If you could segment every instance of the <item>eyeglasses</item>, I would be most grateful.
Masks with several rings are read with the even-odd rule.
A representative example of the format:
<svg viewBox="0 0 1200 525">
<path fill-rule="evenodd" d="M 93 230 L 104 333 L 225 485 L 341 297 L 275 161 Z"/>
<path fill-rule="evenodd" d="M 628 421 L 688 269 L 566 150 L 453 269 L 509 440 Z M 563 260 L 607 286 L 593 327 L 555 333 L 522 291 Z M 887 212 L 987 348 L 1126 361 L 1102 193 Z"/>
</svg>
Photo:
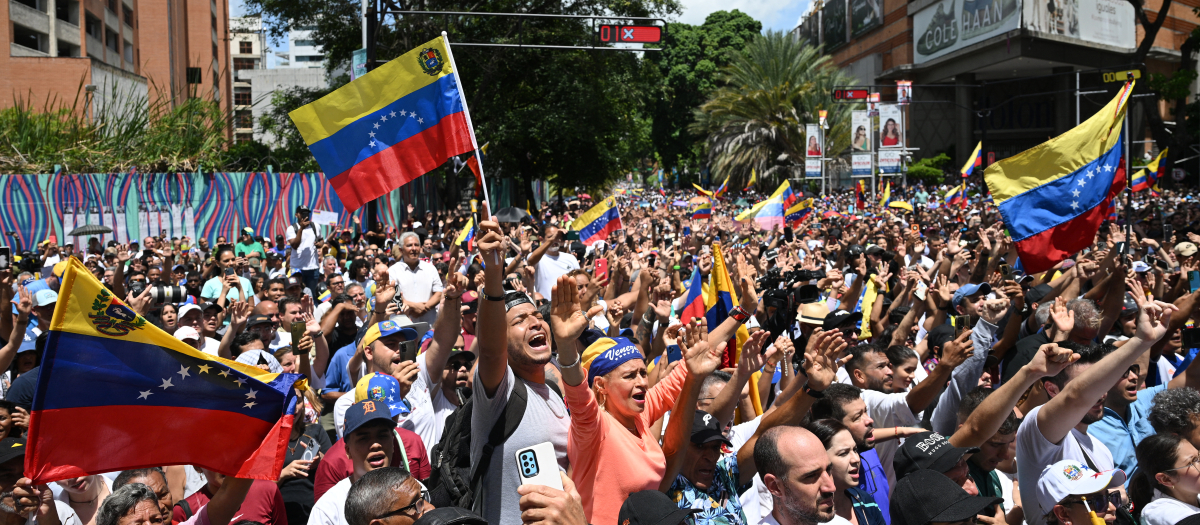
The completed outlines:
<svg viewBox="0 0 1200 525">
<path fill-rule="evenodd" d="M 1169 472 L 1177 470 L 1186 469 L 1193 466 L 1197 466 L 1199 472 L 1200 470 L 1200 455 L 1196 455 L 1191 458 L 1187 463 L 1181 466 L 1170 469 L 1165 470 L 1162 472 Z"/>
<path fill-rule="evenodd" d="M 1120 507 L 1122 504 L 1122 498 L 1119 491 L 1113 490 L 1082 497 L 1069 501 L 1064 501 L 1063 505 L 1078 504 L 1087 502 L 1088 507 L 1099 515 L 1107 512 L 1109 503 L 1112 503 L 1114 507 Z"/>
<path fill-rule="evenodd" d="M 410 511 L 418 511 L 417 518 L 424 514 L 418 510 L 423 508 L 423 503 L 429 500 L 430 496 L 427 490 L 422 490 L 419 496 L 410 504 L 390 512 L 386 513 L 375 518 L 379 520 L 398 515 L 406 514 Z"/>
</svg>

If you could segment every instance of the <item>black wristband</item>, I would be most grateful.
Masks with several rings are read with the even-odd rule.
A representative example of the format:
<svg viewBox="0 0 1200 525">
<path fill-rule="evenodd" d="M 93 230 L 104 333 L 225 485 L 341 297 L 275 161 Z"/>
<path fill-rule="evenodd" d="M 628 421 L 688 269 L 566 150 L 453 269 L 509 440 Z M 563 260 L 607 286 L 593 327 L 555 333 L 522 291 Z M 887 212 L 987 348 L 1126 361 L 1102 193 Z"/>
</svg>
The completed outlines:
<svg viewBox="0 0 1200 525">
<path fill-rule="evenodd" d="M 487 293 L 486 290 L 481 290 L 481 294 L 485 299 L 489 301 L 500 302 L 504 301 L 504 295 L 498 296 L 492 296 Z"/>
<path fill-rule="evenodd" d="M 824 397 L 823 391 L 818 391 L 811 388 L 806 384 L 803 390 L 804 393 L 815 399 L 820 399 Z"/>
</svg>

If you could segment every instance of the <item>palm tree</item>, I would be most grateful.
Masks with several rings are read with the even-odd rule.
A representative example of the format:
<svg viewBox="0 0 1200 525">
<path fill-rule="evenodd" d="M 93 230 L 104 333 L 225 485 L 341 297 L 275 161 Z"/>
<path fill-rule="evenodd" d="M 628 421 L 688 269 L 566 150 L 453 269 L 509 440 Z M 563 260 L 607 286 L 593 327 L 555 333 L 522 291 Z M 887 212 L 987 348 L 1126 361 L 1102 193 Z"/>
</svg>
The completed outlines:
<svg viewBox="0 0 1200 525">
<path fill-rule="evenodd" d="M 826 134 L 826 151 L 836 156 L 849 148 L 851 139 L 850 118 L 854 104 L 834 103 L 832 89 L 853 84 L 853 79 L 834 66 L 827 55 L 786 33 L 770 30 L 734 56 L 718 78 L 723 83 L 696 112 L 696 120 L 691 129 L 695 133 L 707 135 L 708 156 L 712 172 L 716 174 L 733 174 L 733 180 L 747 181 L 753 168 L 758 172 L 760 181 L 780 178 L 803 169 L 805 153 L 805 123 L 818 123 L 818 110 L 827 109 L 830 128 Z"/>
</svg>

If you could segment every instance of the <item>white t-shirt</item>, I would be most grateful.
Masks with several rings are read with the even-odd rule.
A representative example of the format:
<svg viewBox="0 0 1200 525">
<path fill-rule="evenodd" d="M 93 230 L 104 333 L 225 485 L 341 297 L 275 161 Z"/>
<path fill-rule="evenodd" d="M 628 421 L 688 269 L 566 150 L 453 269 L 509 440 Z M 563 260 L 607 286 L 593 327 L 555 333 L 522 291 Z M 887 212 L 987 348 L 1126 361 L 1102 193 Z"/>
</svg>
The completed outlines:
<svg viewBox="0 0 1200 525">
<path fill-rule="evenodd" d="M 56 499 L 54 502 L 59 519 L 61 525 L 83 525 L 81 520 L 73 509 L 67 504 Z M 26 525 L 38 525 L 37 512 L 30 514 L 26 521 Z"/>
<path fill-rule="evenodd" d="M 316 233 L 314 228 L 305 228 L 301 234 L 299 247 L 294 249 L 290 250 L 289 263 L 290 268 L 296 270 L 314 270 L 318 268 L 318 258 L 315 247 Z M 289 242 L 297 236 L 296 225 L 293 224 L 288 227 L 285 239 Z"/>
<path fill-rule="evenodd" d="M 351 478 L 347 477 L 336 484 L 323 494 L 313 507 L 308 521 L 308 525 L 346 525 L 346 519 L 344 513 L 344 509 L 348 493 L 352 485 Z"/>
<path fill-rule="evenodd" d="M 1200 512 L 1200 507 L 1167 496 L 1157 489 L 1154 489 L 1154 499 L 1144 507 L 1141 513 L 1142 518 L 1141 525 L 1174 525 L 1183 519 Z"/>
<path fill-rule="evenodd" d="M 562 251 L 556 256 L 552 256 L 548 253 L 544 254 L 536 265 L 535 291 L 548 299 L 552 292 L 552 288 L 556 283 L 559 277 L 568 273 L 573 270 L 581 268 L 575 256 L 568 252 Z"/>
<path fill-rule="evenodd" d="M 415 269 L 402 260 L 389 268 L 389 278 L 394 283 L 401 294 L 402 299 L 410 302 L 423 303 L 429 300 L 433 294 L 441 292 L 445 289 L 435 265 L 426 261 L 419 261 Z M 437 319 L 437 307 L 433 307 L 421 316 L 410 316 L 413 322 L 424 322 L 432 325 Z"/>
<path fill-rule="evenodd" d="M 1085 465 L 1089 465 L 1088 458 L 1101 472 L 1115 468 L 1111 453 L 1101 441 L 1073 427 L 1059 445 L 1048 441 L 1037 426 L 1037 415 L 1044 405 L 1035 408 L 1026 415 L 1017 431 L 1016 452 L 1019 487 L 1026 491 L 1030 487 L 1036 487 L 1043 470 L 1048 466 L 1065 459 L 1075 460 Z M 1044 517 L 1051 509 L 1040 509 L 1036 499 L 1022 498 L 1025 503 L 1025 518 L 1028 525 L 1045 525 Z"/>
<path fill-rule="evenodd" d="M 205 336 L 203 343 L 200 349 L 201 351 L 211 355 L 218 355 L 220 341 L 210 337 Z"/>
<path fill-rule="evenodd" d="M 432 461 L 433 445 L 438 443 L 444 429 L 446 418 L 458 407 L 444 396 L 441 386 L 441 378 L 434 379 L 430 376 L 426 359 L 427 352 L 415 358 L 419 368 L 419 373 L 406 398 L 413 410 L 408 418 L 401 426 L 412 431 L 420 436 Z"/>
<path fill-rule="evenodd" d="M 912 413 L 908 405 L 906 393 L 899 393 L 887 394 L 871 390 L 862 390 L 861 395 L 866 405 L 868 415 L 873 419 L 875 428 L 900 427 L 914 427 L 920 425 L 920 418 Z M 896 482 L 893 460 L 902 440 L 890 440 L 876 444 L 875 449 L 889 482 L 889 487 L 894 487 Z"/>
</svg>

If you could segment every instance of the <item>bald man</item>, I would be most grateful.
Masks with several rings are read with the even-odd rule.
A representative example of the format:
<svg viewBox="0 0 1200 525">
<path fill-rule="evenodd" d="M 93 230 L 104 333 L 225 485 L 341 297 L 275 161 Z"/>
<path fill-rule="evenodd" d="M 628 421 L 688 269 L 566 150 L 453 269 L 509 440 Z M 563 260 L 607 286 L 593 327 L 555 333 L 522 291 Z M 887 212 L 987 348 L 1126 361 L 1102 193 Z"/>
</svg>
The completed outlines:
<svg viewBox="0 0 1200 525">
<path fill-rule="evenodd" d="M 834 482 L 829 472 L 830 461 L 820 440 L 808 430 L 792 426 L 780 426 L 770 429 L 762 434 L 754 448 L 754 459 L 764 484 L 771 494 L 774 506 L 771 514 L 763 517 L 760 524 L 787 525 L 817 525 L 834 519 Z"/>
</svg>

